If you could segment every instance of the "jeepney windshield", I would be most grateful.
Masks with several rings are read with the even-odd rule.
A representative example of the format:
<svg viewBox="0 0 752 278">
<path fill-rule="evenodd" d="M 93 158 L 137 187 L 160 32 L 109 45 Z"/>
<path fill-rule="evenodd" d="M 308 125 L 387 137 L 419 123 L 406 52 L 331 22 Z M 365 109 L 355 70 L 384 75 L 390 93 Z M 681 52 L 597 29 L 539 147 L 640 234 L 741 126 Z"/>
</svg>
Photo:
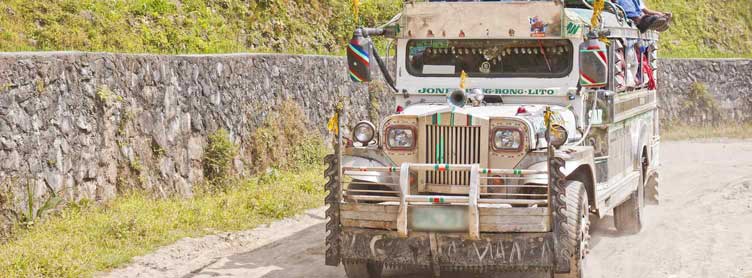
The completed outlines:
<svg viewBox="0 0 752 278">
<path fill-rule="evenodd" d="M 500 39 L 496 40 L 476 39 L 415 39 L 409 41 L 407 45 L 407 69 L 411 75 L 423 77 L 457 77 L 463 71 L 472 77 L 523 77 L 554 78 L 566 76 L 571 72 L 573 56 L 572 44 L 568 40 L 556 39 Z"/>
</svg>

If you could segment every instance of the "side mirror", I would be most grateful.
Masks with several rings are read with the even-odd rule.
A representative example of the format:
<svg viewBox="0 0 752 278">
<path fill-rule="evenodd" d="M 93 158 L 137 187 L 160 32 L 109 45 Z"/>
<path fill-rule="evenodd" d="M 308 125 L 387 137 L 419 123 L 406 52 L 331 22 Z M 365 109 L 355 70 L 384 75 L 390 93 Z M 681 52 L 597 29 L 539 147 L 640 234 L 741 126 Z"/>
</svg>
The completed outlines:
<svg viewBox="0 0 752 278">
<path fill-rule="evenodd" d="M 581 44 L 580 49 L 579 61 L 580 73 L 580 82 L 581 87 L 592 88 L 604 88 L 608 83 L 608 69 L 609 65 L 607 55 L 608 54 L 606 45 L 596 39 L 590 39 Z"/>
<path fill-rule="evenodd" d="M 368 82 L 372 80 L 370 69 L 371 53 L 373 47 L 371 40 L 363 35 L 363 29 L 358 28 L 354 33 L 352 38 L 349 43 L 347 51 L 348 73 L 352 81 L 361 83 Z"/>
</svg>

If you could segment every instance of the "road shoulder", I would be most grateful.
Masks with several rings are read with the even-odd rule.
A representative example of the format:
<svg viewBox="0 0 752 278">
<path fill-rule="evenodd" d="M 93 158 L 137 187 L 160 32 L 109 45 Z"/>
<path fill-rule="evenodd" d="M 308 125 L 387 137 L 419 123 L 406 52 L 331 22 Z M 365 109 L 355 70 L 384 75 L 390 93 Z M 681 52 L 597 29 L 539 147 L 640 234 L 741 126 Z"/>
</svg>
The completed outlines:
<svg viewBox="0 0 752 278">
<path fill-rule="evenodd" d="M 125 267 L 116 269 L 108 273 L 98 273 L 95 277 L 184 277 L 200 271 L 218 262 L 222 257 L 249 252 L 271 243 L 290 236 L 318 224 L 325 223 L 323 207 L 308 210 L 294 217 L 281 220 L 269 224 L 263 225 L 251 230 L 229 233 L 225 233 L 197 238 L 188 238 L 182 239 L 173 244 L 159 248 L 157 251 L 144 256 L 134 258 L 133 263 Z"/>
</svg>

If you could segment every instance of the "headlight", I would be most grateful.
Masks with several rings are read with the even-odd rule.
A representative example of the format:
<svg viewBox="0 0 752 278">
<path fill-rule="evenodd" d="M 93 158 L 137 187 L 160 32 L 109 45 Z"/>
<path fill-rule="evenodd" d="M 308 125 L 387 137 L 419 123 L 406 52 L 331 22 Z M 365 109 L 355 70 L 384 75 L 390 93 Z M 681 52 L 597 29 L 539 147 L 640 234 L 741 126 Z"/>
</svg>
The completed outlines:
<svg viewBox="0 0 752 278">
<path fill-rule="evenodd" d="M 375 126 L 371 123 L 367 121 L 362 121 L 357 123 L 353 129 L 353 136 L 356 141 L 364 144 L 367 144 L 373 140 L 375 133 Z"/>
<path fill-rule="evenodd" d="M 391 127 L 387 129 L 387 147 L 390 149 L 413 149 L 415 145 L 415 130 L 410 127 Z"/>
<path fill-rule="evenodd" d="M 547 140 L 550 140 L 549 144 L 552 145 L 557 148 L 561 146 L 565 143 L 567 142 L 568 136 L 566 129 L 563 126 L 559 125 L 552 125 L 550 129 L 550 130 L 547 131 L 546 138 L 551 138 Z"/>
<path fill-rule="evenodd" d="M 496 130 L 494 134 L 493 141 L 495 150 L 506 151 L 519 151 L 522 146 L 522 132 L 516 129 L 502 128 Z"/>
</svg>

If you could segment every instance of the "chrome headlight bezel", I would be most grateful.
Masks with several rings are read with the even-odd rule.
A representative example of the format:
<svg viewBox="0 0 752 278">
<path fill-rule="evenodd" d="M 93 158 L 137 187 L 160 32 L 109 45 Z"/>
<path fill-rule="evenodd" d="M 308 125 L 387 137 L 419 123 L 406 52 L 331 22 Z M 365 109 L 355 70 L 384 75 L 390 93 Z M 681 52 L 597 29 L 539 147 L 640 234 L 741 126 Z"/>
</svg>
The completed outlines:
<svg viewBox="0 0 752 278">
<path fill-rule="evenodd" d="M 357 142 L 367 145 L 374 140 L 376 133 L 376 129 L 375 125 L 368 121 L 360 121 L 353 127 L 352 132 L 353 139 Z"/>
<path fill-rule="evenodd" d="M 490 139 L 490 144 L 495 152 L 518 152 L 523 150 L 525 139 L 524 133 L 521 129 L 513 127 L 500 127 L 493 129 Z M 504 146 L 497 138 L 498 136 L 500 140 L 504 136 L 511 136 L 516 144 L 513 143 L 512 146 Z"/>
<path fill-rule="evenodd" d="M 401 150 L 405 151 L 409 150 L 413 150 L 417 147 L 416 144 L 417 131 L 414 126 L 400 125 L 396 125 L 387 127 L 384 133 L 385 135 L 384 144 L 388 150 Z M 407 136 L 408 144 L 397 144 L 397 140 L 398 132 L 402 132 L 403 135 Z"/>
<path fill-rule="evenodd" d="M 553 124 L 555 125 L 551 125 L 551 129 L 555 129 L 555 132 L 551 133 L 550 130 L 546 130 L 545 138 L 548 140 L 550 139 L 549 144 L 556 148 L 560 147 L 566 143 L 568 139 L 568 133 L 565 127 L 557 124 Z"/>
</svg>

